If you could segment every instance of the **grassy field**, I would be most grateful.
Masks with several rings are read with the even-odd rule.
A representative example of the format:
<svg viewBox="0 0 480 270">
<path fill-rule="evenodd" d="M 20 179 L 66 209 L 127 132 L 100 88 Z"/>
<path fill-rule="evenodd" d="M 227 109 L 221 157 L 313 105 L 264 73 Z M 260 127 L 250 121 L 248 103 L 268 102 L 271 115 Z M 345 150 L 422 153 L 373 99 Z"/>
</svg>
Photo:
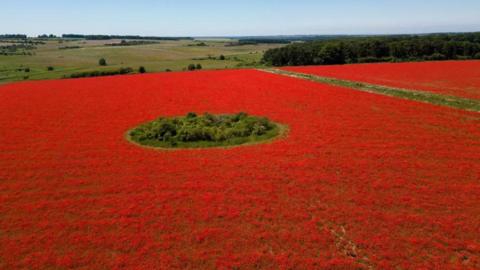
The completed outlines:
<svg viewBox="0 0 480 270">
<path fill-rule="evenodd" d="M 122 40 L 105 40 L 99 41 L 75 40 L 56 40 L 44 40 L 45 44 L 36 45 L 37 49 L 28 51 L 34 55 L 0 55 L 0 83 L 25 80 L 56 79 L 78 72 L 115 69 L 122 67 L 131 67 L 137 70 L 139 66 L 144 66 L 148 72 L 160 72 L 168 70 L 179 71 L 184 69 L 190 64 L 201 64 L 204 69 L 217 69 L 249 67 L 258 67 L 264 51 L 268 49 L 281 46 L 280 44 L 266 44 L 235 46 L 227 46 L 233 40 L 197 40 L 159 41 L 155 44 L 128 46 L 106 46 L 106 44 L 118 43 Z M 101 67 L 97 64 L 100 58 L 105 58 L 109 66 Z M 221 54 L 227 58 L 223 60 L 217 59 Z M 206 46 L 195 46 L 201 42 L 205 42 Z M 59 49 L 63 47 L 81 47 L 70 49 Z M 53 71 L 46 70 L 49 66 L 54 67 Z M 30 72 L 25 72 L 25 68 L 29 68 Z"/>
</svg>

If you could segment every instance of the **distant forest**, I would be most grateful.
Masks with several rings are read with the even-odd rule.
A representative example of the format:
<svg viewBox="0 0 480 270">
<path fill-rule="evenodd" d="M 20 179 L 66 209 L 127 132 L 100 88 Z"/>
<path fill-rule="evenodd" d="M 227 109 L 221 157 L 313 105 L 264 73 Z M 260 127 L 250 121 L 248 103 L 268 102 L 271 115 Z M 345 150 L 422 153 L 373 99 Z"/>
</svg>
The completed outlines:
<svg viewBox="0 0 480 270">
<path fill-rule="evenodd" d="M 93 35 L 71 34 L 64 34 L 63 33 L 62 38 L 73 38 L 91 40 L 104 40 L 119 39 L 123 39 L 128 40 L 126 39 L 143 40 L 174 40 L 172 41 L 179 40 L 193 40 L 193 38 L 189 37 L 164 37 L 148 36 L 126 35 Z"/>
<path fill-rule="evenodd" d="M 357 37 L 339 37 L 335 39 L 311 41 L 302 43 L 294 43 L 281 48 L 271 49 L 265 52 L 263 62 L 275 66 L 283 66 L 288 65 L 292 66 L 305 65 L 325 65 L 355 63 L 388 62 L 417 61 L 462 59 L 480 59 L 480 32 L 475 33 L 441 34 L 415 35 L 383 36 Z"/>
<path fill-rule="evenodd" d="M 27 39 L 27 35 L 21 34 L 2 34 L 1 36 L 0 34 L 0 39 Z"/>
</svg>

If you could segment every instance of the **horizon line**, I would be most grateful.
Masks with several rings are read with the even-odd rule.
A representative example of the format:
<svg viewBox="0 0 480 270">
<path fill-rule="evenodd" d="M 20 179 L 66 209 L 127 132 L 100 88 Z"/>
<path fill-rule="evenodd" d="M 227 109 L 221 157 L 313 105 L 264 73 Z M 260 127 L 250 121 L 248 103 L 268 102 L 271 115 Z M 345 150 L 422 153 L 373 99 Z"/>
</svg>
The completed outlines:
<svg viewBox="0 0 480 270">
<path fill-rule="evenodd" d="M 95 36 L 127 36 L 150 37 L 156 37 L 179 38 L 231 38 L 254 37 L 311 37 L 320 36 L 318 37 L 327 36 L 390 36 L 413 35 L 422 35 L 445 34 L 453 34 L 472 33 L 476 33 L 480 32 L 480 29 L 473 31 L 444 31 L 422 32 L 412 32 L 390 33 L 373 33 L 351 34 L 342 33 L 332 34 L 274 34 L 252 35 L 151 35 L 129 34 L 91 34 L 69 33 L 56 34 L 52 33 L 47 33 L 32 35 L 21 33 L 1 33 L 0 36 L 5 35 L 24 35 L 30 38 L 35 38 L 42 35 L 54 35 L 57 37 L 61 37 L 64 35 L 72 35 Z"/>
</svg>

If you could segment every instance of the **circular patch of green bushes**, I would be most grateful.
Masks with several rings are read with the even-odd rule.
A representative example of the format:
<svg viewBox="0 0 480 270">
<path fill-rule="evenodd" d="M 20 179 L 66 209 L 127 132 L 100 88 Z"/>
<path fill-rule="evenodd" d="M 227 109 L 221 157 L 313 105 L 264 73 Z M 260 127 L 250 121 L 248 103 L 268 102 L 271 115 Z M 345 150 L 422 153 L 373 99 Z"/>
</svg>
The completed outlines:
<svg viewBox="0 0 480 270">
<path fill-rule="evenodd" d="M 226 147 L 267 142 L 281 135 L 286 131 L 286 127 L 280 124 L 275 123 L 264 117 L 253 116 L 243 113 L 215 115 L 207 113 L 200 115 L 193 113 L 189 113 L 185 116 L 181 117 L 161 117 L 151 122 L 145 123 L 131 130 L 127 134 L 128 140 L 142 146 L 157 148 L 197 148 Z"/>
</svg>

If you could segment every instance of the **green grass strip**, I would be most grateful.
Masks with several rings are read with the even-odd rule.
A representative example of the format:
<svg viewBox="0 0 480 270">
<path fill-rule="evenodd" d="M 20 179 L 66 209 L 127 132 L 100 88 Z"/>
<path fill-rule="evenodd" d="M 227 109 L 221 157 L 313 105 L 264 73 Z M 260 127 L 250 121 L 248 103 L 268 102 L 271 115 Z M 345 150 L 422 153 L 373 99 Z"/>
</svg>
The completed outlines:
<svg viewBox="0 0 480 270">
<path fill-rule="evenodd" d="M 345 87 L 366 92 L 379 94 L 427 103 L 455 108 L 469 111 L 480 112 L 480 101 L 452 96 L 442 95 L 415 90 L 411 90 L 384 86 L 352 81 L 338 79 L 307 74 L 288 71 L 277 69 L 259 69 L 262 71 L 280 75 L 303 79 L 326 84 L 337 86 Z"/>
</svg>

